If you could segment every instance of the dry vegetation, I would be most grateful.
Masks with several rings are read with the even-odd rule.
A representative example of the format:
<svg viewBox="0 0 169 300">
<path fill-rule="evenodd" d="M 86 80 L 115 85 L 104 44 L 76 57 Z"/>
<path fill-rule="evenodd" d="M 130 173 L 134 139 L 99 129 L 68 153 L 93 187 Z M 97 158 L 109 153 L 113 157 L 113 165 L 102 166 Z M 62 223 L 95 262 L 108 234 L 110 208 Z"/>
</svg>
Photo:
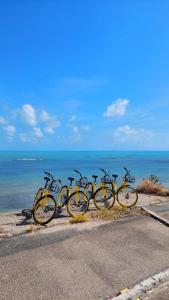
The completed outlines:
<svg viewBox="0 0 169 300">
<path fill-rule="evenodd" d="M 0 227 L 0 234 L 6 233 L 5 232 L 5 231 L 3 227 Z"/>
<path fill-rule="evenodd" d="M 71 218 L 70 223 L 73 224 L 81 223 L 89 221 L 89 219 L 86 214 L 82 215 L 77 215 Z"/>
<path fill-rule="evenodd" d="M 126 216 L 130 214 L 131 213 L 131 209 L 128 209 L 120 206 L 116 206 L 111 209 L 109 209 L 109 210 L 105 208 L 100 210 L 97 210 L 91 213 L 91 218 L 95 219 L 106 220 L 111 220 Z"/>
<path fill-rule="evenodd" d="M 140 182 L 136 189 L 138 193 L 153 194 L 153 195 L 164 196 L 169 196 L 169 189 L 161 185 L 157 176 L 153 175 L 151 175 L 147 178 Z"/>
</svg>

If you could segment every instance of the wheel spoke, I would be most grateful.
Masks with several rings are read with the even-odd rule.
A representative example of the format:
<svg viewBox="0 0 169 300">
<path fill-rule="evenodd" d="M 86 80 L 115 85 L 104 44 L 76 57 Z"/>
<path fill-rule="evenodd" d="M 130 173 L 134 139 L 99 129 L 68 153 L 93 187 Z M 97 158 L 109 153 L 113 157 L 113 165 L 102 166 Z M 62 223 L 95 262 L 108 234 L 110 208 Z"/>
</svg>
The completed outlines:
<svg viewBox="0 0 169 300">
<path fill-rule="evenodd" d="M 40 198 L 36 205 L 35 206 L 33 214 L 35 222 L 38 223 L 42 224 L 46 224 L 54 217 L 56 209 L 56 204 L 54 198 L 51 196 L 45 196 L 41 198 Z"/>
<path fill-rule="evenodd" d="M 71 216 L 80 215 L 78 214 L 83 214 L 87 211 L 88 207 L 88 201 L 87 197 L 83 192 L 79 191 L 80 192 L 73 193 L 70 197 L 68 201 L 68 212 Z"/>
<path fill-rule="evenodd" d="M 113 194 L 112 190 L 106 188 L 102 188 L 97 191 L 96 192 L 94 197 L 94 201 L 95 205 L 98 209 L 102 209 L 105 208 L 110 209 L 113 205 L 115 200 L 114 196 L 114 192 Z"/>
<path fill-rule="evenodd" d="M 120 205 L 126 207 L 131 207 L 135 205 L 137 201 L 138 197 L 138 196 L 137 192 L 131 187 L 130 186 L 126 187 L 122 187 L 118 192 L 117 195 L 117 199 Z"/>
</svg>

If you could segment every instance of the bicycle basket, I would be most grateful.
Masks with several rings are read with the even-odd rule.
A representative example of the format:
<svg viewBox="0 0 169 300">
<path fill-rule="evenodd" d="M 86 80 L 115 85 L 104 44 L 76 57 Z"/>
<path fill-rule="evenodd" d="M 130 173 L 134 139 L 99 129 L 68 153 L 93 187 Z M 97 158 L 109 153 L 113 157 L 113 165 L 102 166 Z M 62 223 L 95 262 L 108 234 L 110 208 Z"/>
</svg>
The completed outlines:
<svg viewBox="0 0 169 300">
<path fill-rule="evenodd" d="M 83 188 L 86 188 L 88 182 L 87 179 L 81 178 L 83 179 L 79 179 L 81 180 L 76 181 L 76 185 Z"/>
<path fill-rule="evenodd" d="M 57 183 L 54 183 L 50 185 L 49 188 L 50 191 L 53 192 L 57 193 L 59 191 L 59 187 Z"/>
<path fill-rule="evenodd" d="M 125 176 L 125 181 L 127 182 L 134 183 L 135 181 L 135 177 L 130 175 L 131 174 L 129 174 Z"/>
<path fill-rule="evenodd" d="M 108 184 L 111 184 L 112 182 L 112 178 L 111 180 L 110 176 L 106 176 L 106 174 L 102 179 L 101 177 L 101 182 Z"/>
</svg>

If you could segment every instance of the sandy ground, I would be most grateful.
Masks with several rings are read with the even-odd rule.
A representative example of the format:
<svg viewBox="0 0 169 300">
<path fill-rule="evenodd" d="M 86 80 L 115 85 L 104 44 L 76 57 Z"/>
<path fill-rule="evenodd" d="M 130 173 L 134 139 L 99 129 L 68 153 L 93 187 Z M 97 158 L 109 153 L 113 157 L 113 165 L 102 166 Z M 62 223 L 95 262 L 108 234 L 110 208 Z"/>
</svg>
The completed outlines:
<svg viewBox="0 0 169 300">
<path fill-rule="evenodd" d="M 8 237 L 25 233 L 30 233 L 38 230 L 42 230 L 44 232 L 46 229 L 46 232 L 59 230 L 67 227 L 70 228 L 70 226 L 78 226 L 76 225 L 71 225 L 69 221 L 70 221 L 70 218 L 65 210 L 63 213 L 60 217 L 53 220 L 47 225 L 45 226 L 35 225 L 33 219 L 31 219 L 25 222 L 25 217 L 21 215 L 21 211 L 12 211 L 10 212 L 0 213 L 0 238 Z M 158 204 L 164 202 L 169 202 L 169 197 L 164 197 L 151 195 L 139 194 L 139 198 L 137 204 L 138 207 L 146 206 L 151 205 Z M 96 220 L 88 222 L 80 226 L 94 227 L 98 222 L 104 222 L 102 221 L 94 221 Z M 92 204 L 90 204 L 91 209 L 93 208 Z"/>
</svg>

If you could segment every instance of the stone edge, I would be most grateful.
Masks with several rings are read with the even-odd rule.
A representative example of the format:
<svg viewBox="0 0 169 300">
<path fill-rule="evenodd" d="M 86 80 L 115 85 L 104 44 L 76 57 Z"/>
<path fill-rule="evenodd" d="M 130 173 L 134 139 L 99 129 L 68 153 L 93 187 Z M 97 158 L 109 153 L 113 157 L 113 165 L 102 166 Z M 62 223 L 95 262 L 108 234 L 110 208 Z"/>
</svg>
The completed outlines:
<svg viewBox="0 0 169 300">
<path fill-rule="evenodd" d="M 159 286 L 160 284 L 165 282 L 169 280 L 169 269 L 167 269 L 164 271 L 149 277 L 138 284 L 136 284 L 133 288 L 129 289 L 126 289 L 126 292 L 122 293 L 119 295 L 109 299 L 110 300 L 134 300 L 139 297 L 146 296 L 146 293 L 154 288 Z"/>
</svg>

